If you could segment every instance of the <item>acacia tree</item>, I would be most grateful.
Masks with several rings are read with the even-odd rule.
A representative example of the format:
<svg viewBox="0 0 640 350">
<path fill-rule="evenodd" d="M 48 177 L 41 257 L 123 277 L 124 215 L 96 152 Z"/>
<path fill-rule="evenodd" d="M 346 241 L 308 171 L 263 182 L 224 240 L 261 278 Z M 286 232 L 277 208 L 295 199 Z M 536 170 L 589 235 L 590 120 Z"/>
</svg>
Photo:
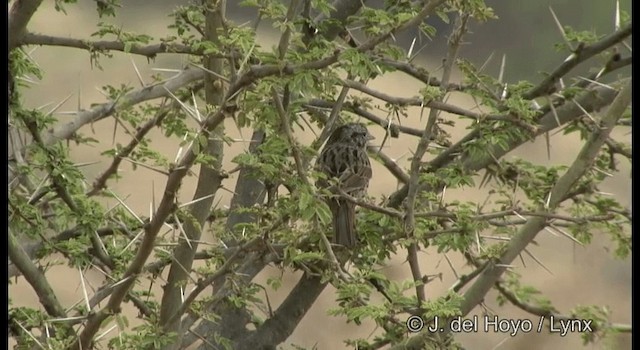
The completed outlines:
<svg viewBox="0 0 640 350">
<path fill-rule="evenodd" d="M 630 210 L 597 189 L 621 158 L 630 160 L 632 147 L 609 136 L 614 128 L 630 127 L 631 78 L 619 73 L 630 66 L 631 21 L 616 24 L 616 30 L 603 36 L 562 28 L 567 58 L 539 81 L 502 82 L 457 55 L 470 21 L 483 22 L 497 19 L 483 1 L 387 1 L 383 8 L 368 7 L 361 0 L 246 0 L 242 4 L 258 13 L 254 22 L 238 26 L 227 19 L 225 0 L 206 0 L 177 8 L 172 12 L 174 36 L 161 38 L 131 33 L 103 21 L 91 40 L 30 32 L 28 23 L 43 1 L 14 0 L 9 9 L 9 226 L 8 239 L 10 276 L 21 276 L 36 293 L 43 308 L 10 307 L 10 332 L 20 346 L 83 349 L 106 344 L 115 348 L 184 348 L 199 341 L 202 348 L 271 349 L 284 342 L 329 283 L 337 288 L 335 314 L 353 322 L 373 321 L 381 330 L 369 339 L 346 339 L 347 345 L 361 349 L 389 349 L 456 348 L 452 333 L 408 332 L 406 321 L 411 314 L 429 322 L 468 315 L 494 289 L 500 303 L 510 303 L 536 316 L 554 316 L 557 323 L 574 318 L 594 320 L 583 337 L 589 343 L 613 330 L 630 332 L 630 326 L 612 324 L 603 309 L 596 306 L 560 311 L 509 268 L 545 228 L 587 245 L 596 231 L 605 232 L 617 248 L 613 254 L 624 259 L 631 251 Z M 59 122 L 54 114 L 26 108 L 21 93 L 41 73 L 25 51 L 29 45 L 57 46 L 89 51 L 93 65 L 121 52 L 149 57 L 181 54 L 189 57 L 189 64 L 169 80 L 158 79 L 140 89 L 108 86 L 109 100 L 77 112 L 71 121 Z M 378 146 L 369 146 L 370 157 L 388 170 L 401 186 L 380 199 L 342 196 L 358 205 L 357 229 L 360 242 L 352 253 L 330 244 L 330 213 L 322 198 L 332 194 L 316 190 L 313 159 L 333 129 L 345 121 L 358 119 L 386 133 L 382 145 L 389 138 L 418 138 L 406 170 Z M 114 118 L 130 140 L 106 151 L 112 162 L 94 179 L 87 178 L 68 156 L 73 144 L 93 142 L 81 134 L 82 128 L 105 118 Z M 152 216 L 133 213 L 110 187 L 127 161 L 167 175 L 161 200 L 153 202 Z M 71 268 L 103 270 L 109 276 L 95 293 L 86 293 L 84 302 L 69 309 L 56 298 L 43 264 L 51 254 L 61 254 Z M 569 166 L 542 166 L 523 160 L 504 160 L 504 155 L 530 141 L 560 129 L 581 135 L 581 152 Z M 411 27 L 426 35 L 436 35 L 436 30 L 424 21 L 432 15 L 451 23 L 448 39 L 442 70 L 435 74 L 413 61 L 415 49 L 396 44 L 395 37 Z M 417 252 L 428 247 L 464 257 L 469 267 L 445 295 L 427 295 L 424 288 L 431 280 L 422 271 Z M 278 278 L 265 287 L 253 280 L 268 264 L 304 272 L 282 303 L 273 310 L 261 292 L 279 286 Z M 369 87 L 371 80 L 395 71 L 423 83 L 417 97 L 403 97 Z M 226 136 L 224 121 L 253 132 L 249 149 L 233 159 L 235 169 L 222 168 L 223 151 L 236 141 Z M 406 255 L 412 280 L 391 280 L 376 270 L 394 254 Z M 151 148 L 148 135 L 154 128 L 184 144 L 176 160 Z M 445 201 L 444 189 L 474 187 L 492 185 L 492 195 L 479 201 Z M 276 49 L 263 49 L 255 42 L 258 21 L 271 21 L 281 34 Z M 217 208 L 212 200 L 232 171 L 239 175 L 228 211 Z M 193 201 L 181 202 L 177 198 L 184 179 L 199 167 Z M 472 96 L 482 107 L 481 113 L 448 103 L 451 92 Z M 408 109 L 417 105 L 425 117 L 420 129 L 401 125 Z M 130 330 L 120 311 L 126 304 L 137 308 L 142 325 Z M 117 1 L 96 1 L 98 14 L 106 18 L 116 16 Z M 454 140 L 445 129 L 472 119 L 464 137 Z M 166 276 L 161 295 L 148 296 L 147 286 L 161 275 Z M 295 136 L 300 129 L 316 130 L 316 139 L 307 145 Z M 109 341 L 100 336 L 111 322 L 117 325 L 120 336 Z M 578 66 L 590 66 L 590 75 L 571 80 L 571 71 Z M 122 205 L 106 209 L 100 197 L 116 198 Z M 212 234 L 217 244 L 202 244 L 203 234 Z M 451 78 L 454 68 L 464 73 L 461 82 Z M 372 294 L 384 295 L 383 303 L 370 301 Z M 195 260 L 206 260 L 205 268 L 193 268 Z M 73 1 L 61 1 L 55 7 L 61 11 Z M 481 185 L 473 181 L 478 173 L 484 176 Z M 265 318 L 256 310 L 268 306 Z M 374 110 L 385 110 L 386 119 Z"/>
</svg>

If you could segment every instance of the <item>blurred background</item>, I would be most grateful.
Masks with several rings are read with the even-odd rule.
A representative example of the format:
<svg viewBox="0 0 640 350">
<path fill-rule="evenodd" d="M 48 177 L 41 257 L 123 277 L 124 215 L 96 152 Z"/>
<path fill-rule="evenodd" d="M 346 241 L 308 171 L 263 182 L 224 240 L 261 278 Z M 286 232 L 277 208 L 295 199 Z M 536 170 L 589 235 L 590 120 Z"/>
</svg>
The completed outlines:
<svg viewBox="0 0 640 350">
<path fill-rule="evenodd" d="M 483 24 L 473 23 L 459 56 L 480 65 L 487 61 L 485 72 L 497 76 L 503 55 L 506 61 L 504 81 L 511 83 L 526 79 L 538 82 L 565 59 L 568 54 L 554 50 L 554 44 L 563 42 L 549 8 L 553 9 L 561 23 L 579 30 L 592 30 L 601 35 L 613 32 L 616 2 L 612 0 L 576 0 L 536 1 L 513 0 L 509 1 L 487 1 L 500 19 Z M 525 257 L 526 264 L 518 264 L 517 271 L 524 276 L 522 282 L 535 286 L 551 299 L 558 310 L 565 314 L 578 305 L 604 305 L 611 311 L 611 322 L 631 324 L 631 259 L 622 260 L 615 258 L 608 237 L 596 234 L 591 245 L 582 248 L 566 238 L 543 231 L 537 237 L 538 246 L 528 248 L 551 272 Z M 180 55 L 161 55 L 154 60 L 116 52 L 113 58 L 101 60 L 102 70 L 91 66 L 88 52 L 76 49 L 47 47 L 26 47 L 27 51 L 44 72 L 43 79 L 23 92 L 25 104 L 30 107 L 52 106 L 71 96 L 58 110 L 60 123 L 75 117 L 63 113 L 90 108 L 92 104 L 107 102 L 99 90 L 106 85 L 140 87 L 132 61 L 147 82 L 151 82 L 150 75 L 159 73 L 155 69 L 182 69 L 187 59 Z M 93 1 L 83 1 L 66 7 L 67 15 L 55 11 L 53 2 L 44 2 L 27 27 L 32 32 L 65 37 L 89 39 L 99 21 L 107 21 L 128 31 L 153 35 L 154 42 L 171 33 L 166 27 L 173 21 L 168 15 L 175 6 L 187 4 L 186 0 L 157 1 L 125 0 L 117 18 L 98 19 Z M 326 315 L 326 310 L 334 306 L 335 292 L 330 285 L 282 348 L 291 349 L 291 344 L 322 349 L 342 349 L 344 337 L 367 337 L 376 332 L 374 324 L 345 325 L 345 320 Z M 581 348 L 580 335 L 520 334 L 514 337 L 499 333 L 460 334 L 456 339 L 469 349 L 522 349 Z M 140 167 L 135 172 L 128 164 L 124 164 L 121 181 L 109 181 L 110 188 L 134 210 L 148 216 L 151 197 L 161 198 L 166 178 Z M 114 135 L 114 121 L 108 118 L 81 130 L 83 134 L 100 140 L 96 145 L 73 147 L 73 159 L 79 163 L 99 161 L 82 169 L 91 182 L 110 162 L 101 152 L 130 139 L 119 132 Z M 567 164 L 574 160 L 581 144 L 577 138 L 558 134 L 551 137 L 551 154 L 549 158 L 544 140 L 527 143 L 506 157 L 520 157 L 538 164 Z M 427 285 L 427 296 L 441 296 L 457 280 L 445 259 L 433 249 L 421 252 L 423 274 L 443 273 L 443 279 Z M 50 268 L 52 286 L 66 307 L 83 299 L 78 272 L 61 265 Z M 420 46 L 426 45 L 417 61 L 438 75 L 450 28 L 437 17 L 428 21 L 439 30 L 433 41 L 423 40 Z M 417 96 L 421 84 L 401 74 L 389 74 L 372 81 L 370 86 L 395 96 L 408 97 Z M 630 163 L 621 159 L 618 172 L 600 188 L 630 207 Z M 257 283 L 271 276 L 283 274 L 283 287 L 277 292 L 270 292 L 271 306 L 276 307 L 299 277 L 299 273 L 283 272 L 273 267 L 260 274 Z M 9 285 L 9 297 L 14 305 L 38 306 L 37 297 L 21 277 Z M 369 190 L 371 196 L 379 198 L 392 192 L 397 186 L 396 180 L 377 165 Z M 391 139 L 384 151 L 406 167 L 409 151 L 415 148 L 417 138 Z M 532 319 L 529 315 L 511 306 L 498 307 L 493 292 L 485 300 L 488 310 L 502 317 Z M 585 347 L 591 349 L 631 349 L 631 335 L 618 335 Z M 404 256 L 396 256 L 382 271 L 396 280 L 411 278 Z M 254 19 L 255 10 L 239 7 L 234 1 L 228 1 L 228 18 L 239 25 Z M 178 142 L 154 133 L 152 145 L 172 160 L 178 150 Z M 471 189 L 447 191 L 446 201 L 483 199 L 486 191 Z M 262 48 L 270 48 L 280 37 L 268 23 L 262 22 L 258 35 Z M 233 167 L 231 158 L 247 149 L 248 143 L 239 142 L 225 151 L 224 165 L 227 170 Z M 181 188 L 180 199 L 185 202 L 192 198 L 196 179 L 190 176 Z M 423 125 L 419 109 L 412 109 L 403 124 L 417 127 Z M 250 140 L 251 130 L 239 130 L 232 124 L 226 124 L 231 137 Z M 448 102 L 472 109 L 475 101 L 454 93 Z M 410 30 L 396 37 L 399 43 L 408 48 L 418 31 Z M 466 122 L 457 122 L 456 127 L 449 130 L 455 141 L 465 134 Z M 449 257 L 458 273 L 467 272 L 463 260 L 451 253 Z M 101 284 L 102 275 L 89 271 L 90 283 L 96 288 Z M 615 138 L 630 142 L 629 129 L 616 130 Z M 220 190 L 215 202 L 227 205 L 231 195 Z M 297 134 L 300 142 L 311 142 L 313 134 L 307 132 Z M 630 13 L 631 0 L 620 1 L 620 8 Z M 591 63 L 587 62 L 571 74 L 584 74 Z M 224 182 L 225 188 L 234 189 L 236 179 L 232 177 Z M 126 309 L 134 326 L 135 310 Z M 371 129 L 376 136 L 383 136 L 383 130 Z M 159 294 L 160 282 L 152 287 Z M 482 314 L 483 310 L 477 307 L 474 314 Z M 109 207 L 117 203 L 105 199 Z M 161 73 L 169 77 L 174 73 Z M 630 74 L 628 69 L 620 74 Z"/>
</svg>

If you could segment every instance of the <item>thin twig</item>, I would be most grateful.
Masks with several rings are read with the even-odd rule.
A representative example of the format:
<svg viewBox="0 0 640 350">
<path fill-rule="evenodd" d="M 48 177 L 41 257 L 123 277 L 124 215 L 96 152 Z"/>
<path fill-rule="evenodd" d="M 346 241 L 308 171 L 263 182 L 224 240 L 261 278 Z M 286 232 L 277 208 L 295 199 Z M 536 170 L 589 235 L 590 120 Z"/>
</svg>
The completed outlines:
<svg viewBox="0 0 640 350">
<path fill-rule="evenodd" d="M 90 41 L 88 40 L 54 36 L 35 33 L 26 33 L 19 44 L 22 45 L 39 45 L 64 47 L 81 49 L 90 51 L 118 51 L 153 58 L 159 54 L 166 53 L 200 55 L 204 53 L 203 49 L 194 50 L 191 46 L 178 43 L 164 43 L 144 45 L 135 44 L 127 47 L 123 41 Z M 230 55 L 218 54 L 218 58 L 224 58 Z"/>
<path fill-rule="evenodd" d="M 555 85 L 556 82 L 579 64 L 612 46 L 620 42 L 632 34 L 632 25 L 630 22 L 628 25 L 598 41 L 590 45 L 584 45 L 580 46 L 559 66 L 540 83 L 522 96 L 526 99 L 531 99 L 539 97 L 544 94 L 548 94 Z"/>
<path fill-rule="evenodd" d="M 408 192 L 406 204 L 406 214 L 404 220 L 404 231 L 408 238 L 414 237 L 415 219 L 415 203 L 418 191 L 418 184 L 423 156 L 428 148 L 429 141 L 433 131 L 439 110 L 431 109 L 423 134 L 414 153 L 410 168 L 410 180 L 408 184 Z M 443 100 L 448 90 L 448 85 L 463 33 L 466 31 L 466 24 L 468 19 L 468 15 L 462 14 L 457 18 L 455 27 L 449 41 L 449 47 L 445 65 L 443 71 L 441 91 L 442 95 L 438 98 L 439 102 Z M 416 242 L 411 242 L 408 248 L 408 259 L 414 280 L 418 282 L 422 280 L 422 275 L 420 272 L 417 254 L 418 246 Z M 420 283 L 416 287 L 416 292 L 419 304 L 426 300 L 424 288 L 424 284 Z"/>
</svg>

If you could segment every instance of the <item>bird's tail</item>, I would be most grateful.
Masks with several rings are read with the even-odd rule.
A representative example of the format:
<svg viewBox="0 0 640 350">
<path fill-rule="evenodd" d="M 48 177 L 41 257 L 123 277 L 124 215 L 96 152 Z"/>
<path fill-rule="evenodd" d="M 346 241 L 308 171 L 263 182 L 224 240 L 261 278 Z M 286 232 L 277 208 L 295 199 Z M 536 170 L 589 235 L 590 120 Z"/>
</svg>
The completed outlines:
<svg viewBox="0 0 640 350">
<path fill-rule="evenodd" d="M 356 245 L 355 220 L 355 206 L 353 203 L 343 200 L 332 200 L 331 206 L 333 217 L 334 236 L 333 241 L 335 243 L 350 248 Z"/>
</svg>

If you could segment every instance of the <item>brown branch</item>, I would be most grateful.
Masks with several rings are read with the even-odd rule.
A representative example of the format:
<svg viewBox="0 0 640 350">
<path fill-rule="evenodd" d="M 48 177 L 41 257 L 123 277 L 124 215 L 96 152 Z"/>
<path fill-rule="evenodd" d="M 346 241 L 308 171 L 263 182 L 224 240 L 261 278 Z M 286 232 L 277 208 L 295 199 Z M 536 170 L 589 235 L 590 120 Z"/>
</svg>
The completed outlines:
<svg viewBox="0 0 640 350">
<path fill-rule="evenodd" d="M 180 18 L 194 29 L 200 34 L 202 38 L 206 38 L 207 36 L 204 30 L 198 25 L 192 21 L 186 13 L 182 12 L 180 12 Z"/>
<path fill-rule="evenodd" d="M 381 118 L 369 112 L 350 102 L 346 102 L 344 105 L 344 109 L 352 112 L 385 128 L 390 128 L 398 130 L 400 132 L 410 135 L 421 137 L 422 132 L 421 130 L 397 124 Z M 320 109 L 333 108 L 337 103 L 321 99 L 311 99 L 304 104 L 305 109 Z"/>
<path fill-rule="evenodd" d="M 186 239 L 179 241 L 173 252 L 173 257 L 161 301 L 160 309 L 159 326 L 167 333 L 177 333 L 179 337 L 174 341 L 179 342 L 184 333 L 180 329 L 179 319 L 188 306 L 182 299 L 182 286 L 188 282 L 193 265 L 194 257 L 203 232 L 203 225 L 210 212 L 214 197 L 219 188 L 225 176 L 221 171 L 224 152 L 224 142 L 218 137 L 213 137 L 223 133 L 224 125 L 220 123 L 203 131 L 202 136 L 206 136 L 206 142 L 201 153 L 210 157 L 214 161 L 201 165 L 193 198 L 195 202 L 189 206 L 188 211 L 189 218 L 181 228 Z M 223 64 L 224 60 L 207 55 L 203 59 L 203 63 L 207 72 L 212 72 L 204 76 L 204 83 L 205 103 L 210 106 L 223 106 L 225 93 L 221 78 L 224 68 Z M 220 45 L 220 36 L 225 36 L 224 30 L 224 2 L 215 3 L 210 2 L 205 5 L 205 35 L 204 39 Z"/>
<path fill-rule="evenodd" d="M 117 173 L 122 160 L 126 158 L 134 151 L 137 146 L 144 138 L 147 133 L 155 126 L 159 125 L 165 117 L 169 114 L 170 110 L 169 108 L 161 107 L 160 108 L 154 117 L 141 126 L 137 128 L 136 134 L 132 138 L 130 142 L 124 147 L 118 150 L 111 163 L 93 182 L 91 190 L 86 193 L 87 198 L 97 194 L 101 191 L 106 188 L 106 183 L 109 178 Z M 179 104 L 175 103 L 171 108 L 175 108 Z"/>
<path fill-rule="evenodd" d="M 576 87 L 580 87 L 584 88 L 593 83 L 591 81 L 597 81 L 601 78 L 619 69 L 623 68 L 632 64 L 632 57 L 621 58 L 616 54 L 610 58 L 601 70 L 590 74 L 587 78 L 582 80 L 575 84 Z"/>
<path fill-rule="evenodd" d="M 578 65 L 597 54 L 620 42 L 632 34 L 632 25 L 630 22 L 628 25 L 611 34 L 597 42 L 590 45 L 579 45 L 577 49 L 559 66 L 539 84 L 522 96 L 526 99 L 532 99 L 549 93 L 554 87 L 558 80 Z"/>
<path fill-rule="evenodd" d="M 171 325 L 176 323 L 188 310 L 199 294 L 212 284 L 214 281 L 231 272 L 233 267 L 239 258 L 243 257 L 245 252 L 253 249 L 257 245 L 262 243 L 263 241 L 261 237 L 257 237 L 252 240 L 244 244 L 230 256 L 220 268 L 210 275 L 203 279 L 199 280 L 192 292 L 184 299 L 184 301 L 177 310 L 164 324 L 165 330 Z"/>
<path fill-rule="evenodd" d="M 270 318 L 265 321 L 261 326 L 248 337 L 244 339 L 239 339 L 232 348 L 242 350 L 253 350 L 259 348 L 273 348 L 287 339 L 316 300 L 327 285 L 320 276 L 312 276 L 305 272 L 296 285 Z"/>
<path fill-rule="evenodd" d="M 351 102 L 346 102 L 344 105 L 344 109 L 362 117 L 380 126 L 385 129 L 389 129 L 393 132 L 403 133 L 409 135 L 420 137 L 422 134 L 422 130 L 394 123 L 387 119 L 383 119 Z M 326 119 L 321 114 L 316 112 L 316 109 L 334 108 L 337 105 L 333 102 L 321 99 L 311 99 L 303 105 L 308 112 L 322 120 Z M 432 137 L 430 141 L 434 142 L 443 147 L 449 146 L 449 144 L 443 144 L 443 142 L 439 142 Z M 370 148 L 371 153 L 375 148 Z M 371 154 L 379 152 L 377 150 Z"/>
<path fill-rule="evenodd" d="M 49 239 L 48 242 L 41 240 L 31 244 L 23 244 L 21 246 L 31 260 L 33 260 L 40 250 L 44 248 L 46 243 L 54 245 L 57 243 L 69 240 L 80 236 L 82 231 L 80 227 L 77 226 L 73 228 L 63 231 L 59 234 Z M 122 230 L 122 227 L 118 228 L 104 227 L 96 230 L 96 234 L 101 237 L 112 235 L 118 230 Z M 21 272 L 11 263 L 9 263 L 9 278 L 21 275 Z M 136 230 L 140 228 L 132 228 Z"/>
<path fill-rule="evenodd" d="M 409 20 L 397 26 L 390 31 L 368 40 L 357 47 L 358 51 L 365 52 L 370 50 L 399 32 L 418 25 L 427 17 L 434 13 L 437 7 L 443 4 L 446 0 L 431 0 L 426 2 L 421 11 Z"/>
<path fill-rule="evenodd" d="M 272 98 L 276 106 L 276 109 L 280 117 L 282 126 L 283 129 L 288 142 L 291 148 L 291 152 L 295 163 L 297 173 L 299 177 L 307 186 L 311 186 L 307 176 L 304 163 L 303 158 L 297 143 L 292 133 L 288 111 L 284 109 L 281 98 L 278 95 L 274 87 L 272 90 Z"/>
<path fill-rule="evenodd" d="M 632 217 L 631 210 L 628 208 L 616 209 L 618 208 L 607 208 L 608 211 L 618 214 L 624 217 L 630 222 L 632 222 Z M 595 201 L 591 199 L 585 198 L 584 201 L 594 206 L 595 207 L 599 207 L 599 205 Z"/>
<path fill-rule="evenodd" d="M 22 40 L 26 33 L 26 28 L 28 23 L 42 2 L 42 0 L 15 0 L 12 5 L 8 15 L 8 50 L 10 51 L 19 46 L 20 41 Z"/>
<path fill-rule="evenodd" d="M 69 122 L 48 131 L 42 142 L 46 145 L 50 145 L 60 140 L 65 140 L 70 138 L 80 127 L 107 117 L 119 110 L 123 110 L 141 102 L 162 97 L 168 97 L 172 93 L 190 83 L 203 78 L 204 74 L 202 70 L 195 68 L 188 68 L 177 75 L 162 82 L 133 91 L 115 100 L 98 105 L 87 111 L 79 111 L 75 119 Z"/>
<path fill-rule="evenodd" d="M 630 162 L 632 158 L 632 152 L 630 147 L 624 147 L 626 146 L 622 143 L 609 138 L 605 142 L 609 149 L 611 153 L 616 153 L 622 155 L 628 159 Z"/>
<path fill-rule="evenodd" d="M 632 157 L 631 147 L 612 139 L 610 136 L 605 142 L 611 154 L 620 154 L 627 158 L 630 162 Z M 583 118 L 581 122 L 590 132 L 594 132 L 598 127 L 591 119 Z"/>
<path fill-rule="evenodd" d="M 549 111 L 539 118 L 539 125 L 536 133 L 534 137 L 542 135 L 584 115 L 585 111 L 588 113 L 598 110 L 610 104 L 617 94 L 611 87 L 595 86 L 585 92 L 573 101 L 568 101 L 560 107 L 556 107 L 555 112 Z M 490 148 L 484 157 L 473 157 L 468 154 L 462 154 L 459 160 L 465 171 L 472 172 L 477 171 L 484 168 L 514 149 L 527 142 L 520 138 L 508 140 L 506 147 L 496 146 Z M 476 129 L 445 151 L 449 157 L 444 157 L 438 156 L 430 163 L 430 167 L 438 168 L 443 166 L 452 161 L 455 149 L 459 151 L 463 144 L 472 140 L 479 131 Z M 389 196 L 389 207 L 397 208 L 407 196 L 408 187 L 404 186 Z M 618 86 L 627 80 L 622 80 L 613 86 Z M 437 191 L 437 188 L 430 188 L 429 191 Z"/>
<path fill-rule="evenodd" d="M 418 97 L 406 98 L 392 96 L 375 90 L 359 82 L 351 80 L 343 80 L 342 82 L 343 86 L 347 86 L 353 89 L 360 91 L 394 105 L 405 106 L 415 106 L 432 108 L 470 118 L 477 120 L 490 118 L 490 116 L 484 116 L 483 114 L 475 113 L 459 107 L 445 103 L 440 100 L 434 100 L 426 101 L 422 98 Z"/>
<path fill-rule="evenodd" d="M 376 146 L 368 146 L 367 148 L 368 152 L 374 156 L 376 160 L 380 160 L 387 170 L 402 183 L 406 184 L 409 180 L 409 175 L 404 172 L 397 163 L 383 152 Z"/>
<path fill-rule="evenodd" d="M 508 301 L 522 310 L 533 315 L 547 317 L 552 316 L 554 311 L 557 311 L 552 306 L 550 309 L 544 308 L 539 307 L 525 303 L 519 300 L 517 296 L 515 295 L 505 287 L 503 286 L 501 282 L 496 282 L 495 287 Z M 558 317 L 564 320 L 568 319 L 561 316 Z"/>
<path fill-rule="evenodd" d="M 46 146 L 40 134 L 40 130 L 38 128 L 37 122 L 33 116 L 22 115 L 20 119 L 24 124 L 31 135 L 34 142 L 42 151 L 45 154 L 47 159 L 46 164 L 46 168 L 51 179 L 53 189 L 61 200 L 71 209 L 71 211 L 77 212 L 78 208 L 67 187 L 66 188 L 64 178 L 56 168 L 54 164 L 59 161 L 51 149 Z M 82 215 L 84 213 L 77 213 Z"/>
<path fill-rule="evenodd" d="M 14 234 L 9 229 L 8 234 L 8 252 L 10 260 L 22 274 L 38 296 L 40 303 L 48 314 L 53 317 L 60 318 L 66 318 L 66 313 L 57 298 L 55 293 L 49 284 L 43 272 L 35 266 L 28 254 L 23 250 Z"/>
<path fill-rule="evenodd" d="M 341 189 L 337 187 L 331 187 L 330 190 L 334 190 L 343 198 L 361 207 L 393 217 L 398 218 L 404 218 L 404 213 L 400 212 L 393 209 L 377 206 L 358 199 L 348 194 Z"/>
<path fill-rule="evenodd" d="M 215 253 L 207 251 L 199 251 L 195 253 L 194 260 L 205 260 L 222 256 L 231 256 L 242 247 L 234 246 L 229 248 L 221 249 Z M 164 267 L 168 266 L 172 261 L 171 257 L 166 259 L 158 260 L 148 264 L 144 267 L 143 271 L 155 275 L 161 273 Z M 286 246 L 283 244 L 269 244 L 269 250 L 277 254 L 282 255 Z M 251 252 L 264 253 L 264 248 L 255 246 L 253 247 L 246 247 L 244 251 Z"/>
<path fill-rule="evenodd" d="M 26 33 L 19 44 L 22 45 L 33 45 L 52 46 L 74 48 L 88 50 L 89 52 L 96 51 L 119 51 L 144 56 L 148 58 L 155 58 L 158 54 L 165 53 L 171 53 L 197 55 L 203 55 L 202 50 L 195 50 L 186 45 L 175 43 L 164 43 L 145 45 L 134 44 L 129 47 L 126 46 L 124 42 L 118 41 L 94 41 L 82 39 L 59 37 L 34 33 Z M 221 58 L 227 57 L 222 54 L 217 54 Z"/>
<path fill-rule="evenodd" d="M 595 222 L 608 221 L 614 218 L 613 214 L 602 215 L 598 215 L 582 217 L 569 217 L 569 216 L 552 213 L 542 212 L 521 211 L 518 213 L 524 216 L 541 217 L 545 218 L 549 220 L 561 220 L 571 222 L 577 224 L 585 224 L 591 222 Z"/>
<path fill-rule="evenodd" d="M 477 127 L 453 145 L 449 147 L 430 162 L 430 167 L 434 169 L 442 167 L 447 163 L 453 160 L 453 155 L 459 153 L 463 145 L 479 136 L 479 129 Z M 586 79 L 580 81 L 573 86 L 586 88 L 595 80 L 631 64 L 631 57 L 618 60 L 613 57 L 608 61 L 600 72 L 593 73 Z M 508 115 L 503 115 L 499 116 L 495 115 L 490 115 L 484 118 L 488 120 L 497 120 L 501 118 L 505 118 L 509 120 L 514 120 L 517 118 L 513 118 Z M 551 111 L 550 106 L 546 106 L 540 109 L 541 116 L 545 115 Z M 553 103 L 559 105 L 568 102 L 562 98 L 561 100 Z M 526 94 L 530 94 L 538 87 L 534 87 Z M 521 125 L 528 129 L 529 129 L 527 125 Z M 539 135 L 541 133 L 537 132 L 535 133 Z"/>
<path fill-rule="evenodd" d="M 345 25 L 349 17 L 356 14 L 365 3 L 361 0 L 336 0 L 331 3 L 333 10 L 327 15 L 321 13 L 313 19 L 313 23 L 308 23 L 306 28 L 307 32 L 304 39 L 307 41 L 314 35 L 320 35 L 325 39 L 329 41 L 333 40 L 345 30 Z M 326 29 L 323 31 L 318 33 L 314 33 L 315 28 L 312 27 L 314 23 L 322 24 Z"/>
<path fill-rule="evenodd" d="M 415 203 L 419 187 L 419 181 L 422 158 L 426 152 L 435 126 L 438 113 L 437 109 L 431 109 L 429 113 L 428 120 L 413 156 L 411 163 L 410 168 L 406 206 L 406 214 L 404 218 L 404 231 L 408 239 L 414 237 L 415 221 Z M 449 39 L 449 46 L 447 56 L 443 70 L 441 91 L 442 93 L 437 100 L 442 102 L 446 94 L 451 76 L 452 69 L 455 62 L 462 37 L 466 30 L 466 24 L 468 19 L 468 15 L 462 13 L 457 19 L 452 33 Z M 418 282 L 423 280 L 420 272 L 417 254 L 418 248 L 417 242 L 411 242 L 408 248 L 408 259 L 414 281 Z M 418 283 L 416 290 L 419 306 L 426 300 L 424 284 Z"/>
<path fill-rule="evenodd" d="M 572 164 L 558 180 L 550 192 L 548 202 L 540 208 L 540 212 L 553 212 L 580 177 L 590 168 L 602 145 L 631 100 L 631 81 L 628 81 L 611 105 L 608 111 L 603 117 L 600 124 L 601 128 L 592 134 Z M 534 217 L 527 222 L 510 241 L 505 251 L 498 261 L 489 265 L 478 279 L 464 295 L 465 299 L 461 306 L 462 315 L 466 315 L 478 304 L 511 263 L 527 246 L 544 226 L 547 219 L 543 217 Z"/>
<path fill-rule="evenodd" d="M 463 275 L 458 278 L 458 279 L 450 289 L 454 291 L 454 292 L 458 292 L 466 285 L 480 274 L 486 266 L 486 263 L 478 266 L 477 265 L 475 270 L 468 274 Z"/>
<path fill-rule="evenodd" d="M 386 58 L 382 58 L 378 61 L 383 64 L 394 68 L 422 82 L 426 85 L 438 87 L 442 86 L 442 85 L 439 79 L 430 75 L 426 69 L 416 66 L 409 62 L 401 62 L 394 60 Z M 463 91 L 467 88 L 466 86 L 454 83 L 449 83 L 448 88 L 449 91 Z"/>
<path fill-rule="evenodd" d="M 631 100 L 631 81 L 627 81 L 625 85 L 616 97 L 608 111 L 601 120 L 601 129 L 593 133 L 578 155 L 576 159 L 566 172 L 560 177 L 551 191 L 548 202 L 539 210 L 550 212 L 556 209 L 562 199 L 575 183 L 587 170 L 592 164 L 604 142 Z M 500 258 L 488 263 L 471 287 L 465 292 L 463 301 L 460 306 L 461 316 L 466 315 L 485 298 L 486 294 L 496 283 L 512 262 L 526 247 L 544 227 L 546 218 L 534 217 L 527 222 L 508 243 Z M 391 348 L 392 350 L 401 349 L 420 349 L 433 335 L 428 332 L 420 332 L 419 334 Z"/>
<path fill-rule="evenodd" d="M 557 314 L 555 309 L 550 310 L 532 305 L 519 300 L 517 296 L 506 288 L 498 281 L 495 286 L 502 296 L 515 306 L 526 312 L 539 317 L 548 317 L 550 322 L 552 318 L 556 324 L 565 321 L 577 319 L 573 317 Z M 610 324 L 604 325 L 591 323 L 590 328 L 592 333 L 598 332 L 601 328 L 608 328 L 616 332 L 623 333 L 632 333 L 632 328 L 630 325 Z"/>
<path fill-rule="evenodd" d="M 343 86 L 339 95 L 335 103 L 333 103 L 327 108 L 331 108 L 331 112 L 328 119 L 324 120 L 325 124 L 323 129 L 319 137 L 312 143 L 311 148 L 317 151 L 323 143 L 328 139 L 331 133 L 335 130 L 334 126 L 337 120 L 339 119 L 340 113 L 345 103 L 346 98 L 349 91 L 349 87 Z M 347 78 L 353 78 L 350 74 Z"/>
<path fill-rule="evenodd" d="M 164 194 L 153 218 L 145 227 L 145 233 L 135 256 L 125 272 L 120 283 L 112 295 L 104 309 L 92 314 L 88 319 L 83 331 L 71 348 L 79 350 L 88 347 L 104 321 L 112 313 L 119 312 L 121 303 L 142 270 L 145 262 L 153 251 L 157 234 L 167 218 L 176 208 L 174 204 L 182 180 L 194 163 L 197 155 L 193 148 L 190 148 L 179 163 L 170 172 L 165 188 Z M 279 75 L 291 75 L 300 71 L 325 68 L 337 61 L 340 51 L 336 51 L 331 56 L 311 62 L 295 65 L 287 64 L 252 66 L 230 86 L 219 108 L 203 123 L 201 134 L 207 135 L 225 119 L 225 109 L 230 101 L 243 89 L 260 79 L 270 76 Z"/>
</svg>

